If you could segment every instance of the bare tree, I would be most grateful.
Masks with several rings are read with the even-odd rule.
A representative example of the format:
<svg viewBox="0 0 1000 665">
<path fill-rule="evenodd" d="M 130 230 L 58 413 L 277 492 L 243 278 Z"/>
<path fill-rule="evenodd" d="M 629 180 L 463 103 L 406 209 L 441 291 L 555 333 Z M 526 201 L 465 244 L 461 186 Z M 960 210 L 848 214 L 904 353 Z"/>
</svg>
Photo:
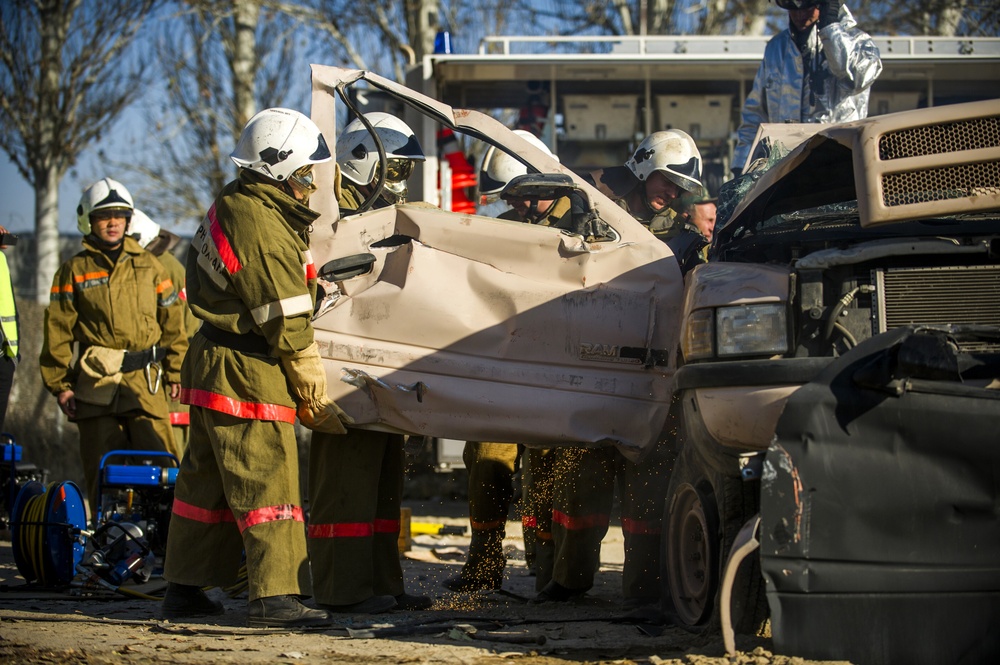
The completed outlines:
<svg viewBox="0 0 1000 665">
<path fill-rule="evenodd" d="M 236 172 L 229 156 L 244 125 L 259 109 L 288 103 L 298 95 L 304 97 L 308 89 L 308 69 L 294 53 L 299 25 L 272 3 L 259 0 L 188 0 L 177 13 L 161 22 L 156 61 L 166 85 L 166 102 L 148 110 L 156 131 L 156 150 L 133 167 L 147 175 L 149 191 L 144 204 L 156 218 L 165 221 L 196 221 L 203 215 L 213 197 Z"/>
<path fill-rule="evenodd" d="M 95 0 L 6 0 L 0 4 L 0 145 L 35 192 L 35 226 L 37 242 L 36 302 L 47 304 L 51 282 L 59 264 L 58 223 L 58 190 L 62 178 L 84 150 L 98 141 L 134 97 L 133 91 L 141 88 L 142 66 L 137 58 L 128 58 L 128 50 L 154 0 L 108 3 Z"/>
</svg>

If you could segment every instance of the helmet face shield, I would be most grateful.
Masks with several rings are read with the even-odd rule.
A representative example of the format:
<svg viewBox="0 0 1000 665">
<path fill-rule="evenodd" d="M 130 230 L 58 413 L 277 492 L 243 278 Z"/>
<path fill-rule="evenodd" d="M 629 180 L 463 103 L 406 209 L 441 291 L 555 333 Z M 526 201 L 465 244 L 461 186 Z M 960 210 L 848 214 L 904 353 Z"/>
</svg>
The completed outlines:
<svg viewBox="0 0 1000 665">
<path fill-rule="evenodd" d="M 289 177 L 289 181 L 303 191 L 311 193 L 317 189 L 315 182 L 315 173 L 314 175 L 312 164 L 307 164 L 294 172 Z"/>
<path fill-rule="evenodd" d="M 397 182 L 406 181 L 413 172 L 414 162 L 409 159 L 399 159 L 396 158 L 387 160 L 386 176 L 386 180 L 390 182 Z"/>
</svg>

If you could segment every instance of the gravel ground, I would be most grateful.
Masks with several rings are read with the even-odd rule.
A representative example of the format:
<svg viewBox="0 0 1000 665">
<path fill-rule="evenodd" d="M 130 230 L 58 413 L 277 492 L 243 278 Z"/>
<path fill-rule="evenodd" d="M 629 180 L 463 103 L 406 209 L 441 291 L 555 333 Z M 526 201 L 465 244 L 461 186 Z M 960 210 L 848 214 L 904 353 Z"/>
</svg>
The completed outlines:
<svg viewBox="0 0 1000 665">
<path fill-rule="evenodd" d="M 458 573 L 470 540 L 467 536 L 416 535 L 402 562 L 409 592 L 432 596 L 436 601 L 429 611 L 346 617 L 329 628 L 308 632 L 288 632 L 246 628 L 245 597 L 229 598 L 218 588 L 210 593 L 225 603 L 226 614 L 208 622 L 176 623 L 159 620 L 158 602 L 113 594 L 84 596 L 51 592 L 27 586 L 17 572 L 9 540 L 0 541 L 0 663 L 453 663 L 472 664 L 502 660 L 533 665 L 572 661 L 576 663 L 654 663 L 713 665 L 805 665 L 817 662 L 773 654 L 769 639 L 742 637 L 737 640 L 738 655 L 726 657 L 720 635 L 699 635 L 643 617 L 628 616 L 621 608 L 620 586 L 623 545 L 620 528 L 612 527 L 602 546 L 602 564 L 594 589 L 575 602 L 532 605 L 525 603 L 534 593 L 534 579 L 526 571 L 519 523 L 509 522 L 505 548 L 510 559 L 502 592 L 458 595 L 443 588 L 440 581 Z M 457 517 L 463 506 L 439 504 L 411 505 L 414 523 L 437 523 L 468 526 L 467 518 Z M 155 592 L 155 579 L 146 590 Z"/>
</svg>

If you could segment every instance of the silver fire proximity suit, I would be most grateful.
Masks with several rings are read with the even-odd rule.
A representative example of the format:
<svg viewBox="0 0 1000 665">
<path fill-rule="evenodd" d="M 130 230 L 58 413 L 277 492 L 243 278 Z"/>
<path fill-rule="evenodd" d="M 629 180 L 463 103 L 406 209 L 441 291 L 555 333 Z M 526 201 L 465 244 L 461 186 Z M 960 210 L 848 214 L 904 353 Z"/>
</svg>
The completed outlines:
<svg viewBox="0 0 1000 665">
<path fill-rule="evenodd" d="M 800 51 L 790 27 L 775 36 L 768 42 L 751 91 L 744 104 L 733 161 L 734 168 L 742 170 L 759 125 L 766 122 L 834 123 L 862 119 L 867 116 L 870 87 L 881 73 L 882 65 L 878 49 L 870 36 L 859 28 L 847 6 L 840 8 L 839 21 L 821 29 L 816 24 L 810 28 L 804 48 Z"/>
</svg>

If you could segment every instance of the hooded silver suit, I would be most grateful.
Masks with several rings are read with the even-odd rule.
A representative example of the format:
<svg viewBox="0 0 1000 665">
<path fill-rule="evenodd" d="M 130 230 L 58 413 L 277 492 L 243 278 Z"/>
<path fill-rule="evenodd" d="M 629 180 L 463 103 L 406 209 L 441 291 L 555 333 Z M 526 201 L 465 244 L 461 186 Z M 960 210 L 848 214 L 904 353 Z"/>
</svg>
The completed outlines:
<svg viewBox="0 0 1000 665">
<path fill-rule="evenodd" d="M 759 125 L 764 122 L 805 122 L 828 123 L 861 119 L 867 117 L 869 89 L 881 72 L 882 66 L 878 49 L 869 35 L 860 29 L 847 7 L 840 8 L 839 21 L 819 30 L 817 25 L 811 26 L 804 51 L 800 51 L 789 28 L 774 36 L 768 43 L 751 91 L 744 104 L 733 163 L 735 168 L 742 169 Z"/>
</svg>

